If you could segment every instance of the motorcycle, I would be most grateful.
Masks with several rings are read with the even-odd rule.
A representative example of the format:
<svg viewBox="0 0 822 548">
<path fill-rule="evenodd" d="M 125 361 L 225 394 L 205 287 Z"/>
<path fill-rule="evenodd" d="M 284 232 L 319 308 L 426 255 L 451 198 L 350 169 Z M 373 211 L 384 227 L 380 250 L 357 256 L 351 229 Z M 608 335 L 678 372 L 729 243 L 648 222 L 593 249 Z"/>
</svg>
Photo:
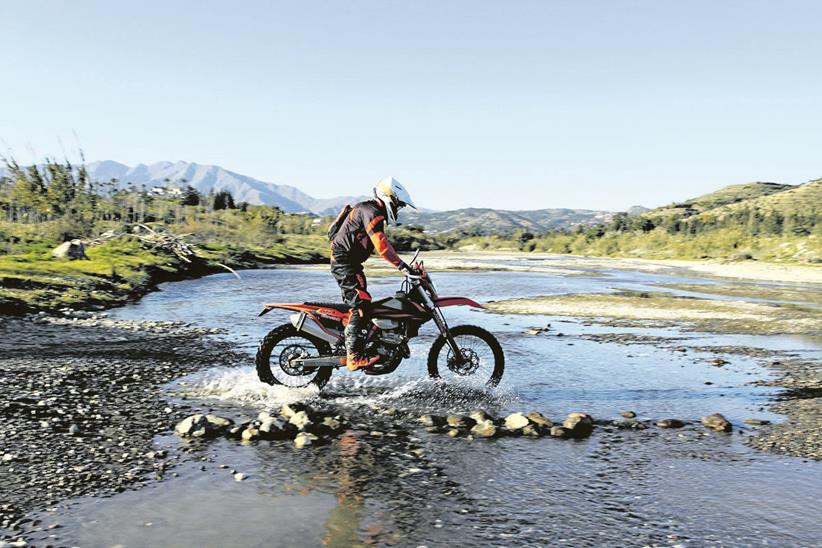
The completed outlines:
<svg viewBox="0 0 822 548">
<path fill-rule="evenodd" d="M 498 384 L 504 372 L 504 353 L 496 337 L 483 328 L 472 325 L 449 327 L 441 309 L 450 306 L 467 306 L 479 309 L 485 308 L 480 304 L 465 297 L 440 297 L 419 255 L 419 249 L 411 262 L 413 273 L 406 273 L 400 289 L 395 295 L 369 303 L 366 315 L 370 320 L 364 333 L 366 355 L 380 357 L 373 365 L 360 370 L 369 375 L 384 375 L 394 372 L 403 360 L 410 357 L 409 340 L 418 336 L 421 325 L 433 320 L 440 333 L 428 352 L 427 368 L 429 377 L 437 379 L 456 378 L 484 379 L 490 387 Z M 260 380 L 268 384 L 301 387 L 312 385 L 322 388 L 329 380 L 334 370 L 346 366 L 344 328 L 347 324 L 350 307 L 344 304 L 321 302 L 265 304 L 260 317 L 275 309 L 294 311 L 289 322 L 275 328 L 261 341 L 256 356 L 256 368 Z"/>
</svg>

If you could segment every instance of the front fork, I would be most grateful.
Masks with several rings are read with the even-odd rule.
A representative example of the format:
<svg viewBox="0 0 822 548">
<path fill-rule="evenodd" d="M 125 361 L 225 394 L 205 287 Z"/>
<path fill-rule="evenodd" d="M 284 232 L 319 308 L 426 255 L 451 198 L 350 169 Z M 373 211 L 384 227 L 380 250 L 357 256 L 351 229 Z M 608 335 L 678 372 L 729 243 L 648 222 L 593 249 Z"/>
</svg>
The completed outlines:
<svg viewBox="0 0 822 548">
<path fill-rule="evenodd" d="M 462 353 L 452 335 L 442 312 L 434 303 L 426 291 L 419 285 L 418 290 L 423 297 L 426 304 L 432 312 L 432 316 L 435 323 L 446 340 L 446 342 L 451 350 L 454 357 L 458 364 L 463 364 L 463 358 Z"/>
</svg>

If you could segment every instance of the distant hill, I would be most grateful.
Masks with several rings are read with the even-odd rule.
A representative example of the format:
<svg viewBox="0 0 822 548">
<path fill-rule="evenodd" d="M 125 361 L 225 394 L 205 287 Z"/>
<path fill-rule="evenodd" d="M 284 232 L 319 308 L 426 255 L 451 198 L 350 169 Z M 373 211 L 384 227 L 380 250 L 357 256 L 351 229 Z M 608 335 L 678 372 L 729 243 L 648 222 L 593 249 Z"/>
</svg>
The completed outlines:
<svg viewBox="0 0 822 548">
<path fill-rule="evenodd" d="M 751 183 L 729 185 L 717 191 L 685 201 L 645 211 L 642 215 L 651 218 L 674 216 L 682 218 L 699 214 L 712 209 L 724 206 L 778 193 L 795 188 L 793 185 L 789 185 L 769 182 L 753 182 Z"/>
<path fill-rule="evenodd" d="M 344 204 L 362 199 L 358 197 L 345 196 L 322 199 L 314 198 L 295 187 L 267 182 L 237 173 L 215 165 L 203 165 L 191 162 L 160 162 L 149 164 L 139 164 L 133 167 L 114 161 L 91 162 L 86 166 L 92 178 L 99 181 L 109 181 L 116 178 L 122 188 L 131 183 L 138 187 L 144 185 L 149 188 L 171 185 L 190 185 L 206 195 L 210 191 L 230 191 L 236 201 L 277 206 L 284 211 L 296 213 L 304 212 L 319 215 L 334 215 Z"/>
<path fill-rule="evenodd" d="M 404 224 L 423 226 L 427 233 L 435 234 L 456 231 L 480 235 L 506 235 L 518 230 L 541 233 L 554 229 L 567 228 L 583 224 L 594 224 L 608 222 L 615 214 L 605 211 L 574 209 L 546 209 L 522 211 L 499 210 L 487 208 L 468 208 L 438 212 L 403 209 L 399 220 Z"/>
<path fill-rule="evenodd" d="M 822 178 L 797 186 L 781 185 L 784 189 L 770 194 L 758 196 L 711 208 L 695 216 L 694 220 L 705 222 L 714 222 L 720 224 L 728 220 L 754 217 L 763 220 L 770 218 L 776 218 L 781 223 L 799 219 L 812 225 L 822 222 Z"/>
</svg>

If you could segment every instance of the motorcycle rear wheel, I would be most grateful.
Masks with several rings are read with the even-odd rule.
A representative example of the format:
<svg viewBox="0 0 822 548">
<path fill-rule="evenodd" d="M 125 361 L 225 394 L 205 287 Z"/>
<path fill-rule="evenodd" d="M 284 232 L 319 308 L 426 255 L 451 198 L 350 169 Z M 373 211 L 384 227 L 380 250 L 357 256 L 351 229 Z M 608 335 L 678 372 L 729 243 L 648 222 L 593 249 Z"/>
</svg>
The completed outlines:
<svg viewBox="0 0 822 548">
<path fill-rule="evenodd" d="M 461 362 L 454 359 L 453 352 L 447 344 L 445 337 L 441 335 L 434 342 L 429 352 L 428 361 L 428 375 L 433 378 L 471 379 L 487 378 L 486 384 L 490 386 L 496 386 L 502 377 L 504 370 L 504 354 L 501 346 L 495 337 L 489 332 L 477 326 L 469 325 L 460 325 L 450 329 L 451 334 L 461 351 L 463 359 Z"/>
<path fill-rule="evenodd" d="M 304 374 L 289 367 L 289 358 L 299 354 L 305 357 L 316 357 L 329 355 L 333 352 L 330 344 L 320 339 L 311 336 L 303 332 L 298 332 L 291 323 L 280 326 L 269 332 L 259 345 L 255 360 L 258 377 L 262 382 L 272 385 L 279 385 L 295 388 L 308 386 L 312 384 L 321 389 L 329 380 L 334 370 L 330 367 L 319 367 Z"/>
</svg>

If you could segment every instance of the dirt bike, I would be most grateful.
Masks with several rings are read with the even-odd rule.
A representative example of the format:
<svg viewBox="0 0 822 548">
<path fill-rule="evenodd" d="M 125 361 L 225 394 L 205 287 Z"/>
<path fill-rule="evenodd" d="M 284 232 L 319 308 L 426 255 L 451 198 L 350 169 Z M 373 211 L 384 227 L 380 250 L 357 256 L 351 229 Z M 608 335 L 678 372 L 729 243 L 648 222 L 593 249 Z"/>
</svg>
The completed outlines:
<svg viewBox="0 0 822 548">
<path fill-rule="evenodd" d="M 430 348 L 427 366 L 429 376 L 433 378 L 462 378 L 483 379 L 490 386 L 498 384 L 504 372 L 504 353 L 497 339 L 485 329 L 471 325 L 448 326 L 440 308 L 452 306 L 468 306 L 480 309 L 485 307 L 465 297 L 440 297 L 419 255 L 419 249 L 411 261 L 412 273 L 406 273 L 400 289 L 394 296 L 370 302 L 365 316 L 370 320 L 365 331 L 365 354 L 380 357 L 373 365 L 360 370 L 369 375 L 384 375 L 394 372 L 404 359 L 410 357 L 409 340 L 417 336 L 422 325 L 433 319 L 440 334 Z M 335 369 L 345 366 L 344 328 L 347 323 L 350 307 L 344 304 L 320 302 L 265 304 L 259 317 L 275 309 L 294 311 L 289 322 L 274 329 L 261 341 L 256 356 L 256 368 L 260 380 L 268 384 L 300 387 L 312 384 L 321 388 L 327 383 Z"/>
</svg>

